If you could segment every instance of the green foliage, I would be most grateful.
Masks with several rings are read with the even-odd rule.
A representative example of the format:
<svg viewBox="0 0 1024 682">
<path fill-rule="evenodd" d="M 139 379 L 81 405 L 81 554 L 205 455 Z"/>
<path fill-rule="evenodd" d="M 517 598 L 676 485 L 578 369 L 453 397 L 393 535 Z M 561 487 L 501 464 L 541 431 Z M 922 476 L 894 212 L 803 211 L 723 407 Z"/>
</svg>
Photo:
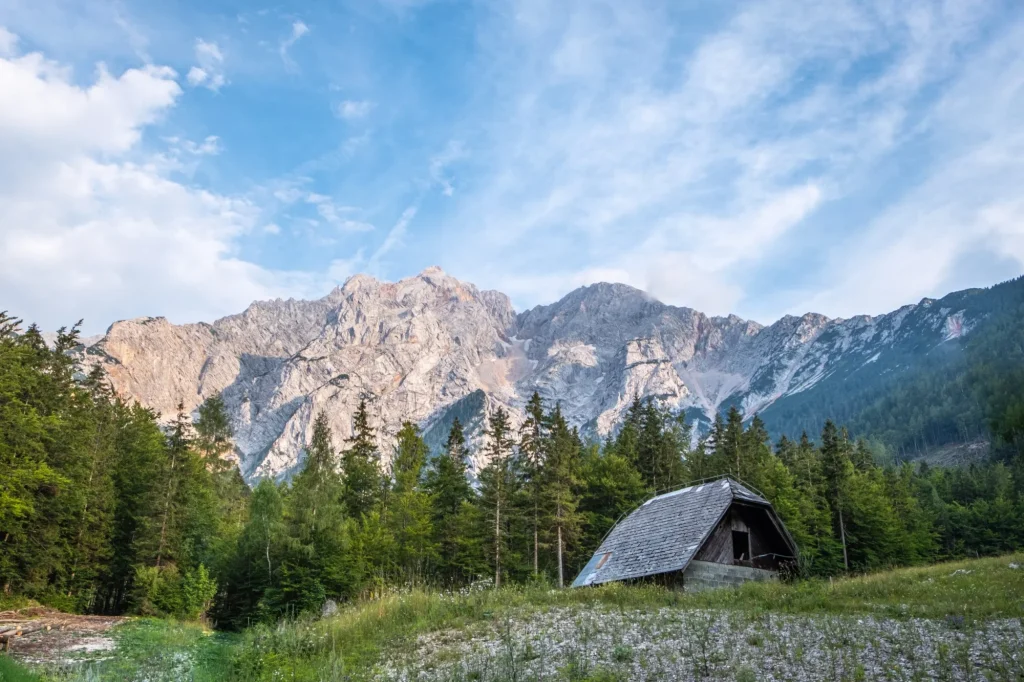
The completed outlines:
<svg viewBox="0 0 1024 682">
<path fill-rule="evenodd" d="M 405 422 L 397 435 L 398 444 L 392 462 L 394 485 L 389 501 L 389 520 L 395 543 L 395 561 L 397 573 L 409 582 L 425 579 L 427 567 L 436 563 L 438 557 L 432 522 L 432 502 L 429 494 L 422 485 L 422 477 L 428 451 L 417 427 L 409 422 Z"/>
<path fill-rule="evenodd" d="M 182 591 L 180 616 L 187 620 L 196 620 L 204 618 L 212 606 L 213 600 L 217 593 L 217 583 L 210 576 L 205 566 L 201 563 L 198 568 L 188 571 L 182 579 L 181 592 Z"/>
<path fill-rule="evenodd" d="M 507 414 L 500 406 L 489 419 L 489 427 L 486 434 L 488 442 L 485 452 L 488 460 L 479 475 L 480 490 L 479 503 L 481 509 L 480 520 L 484 522 L 478 531 L 490 566 L 493 573 L 495 586 L 499 586 L 518 558 L 510 541 L 515 523 L 519 521 L 513 512 L 512 502 L 522 484 L 512 450 L 514 444 Z"/>
<path fill-rule="evenodd" d="M 355 577 L 352 569 L 356 562 L 348 547 L 350 539 L 346 524 L 345 486 L 338 472 L 337 459 L 332 443 L 326 416 L 322 411 L 314 421 L 311 441 L 306 450 L 305 466 L 295 478 L 285 498 L 282 536 L 279 541 L 282 557 L 276 578 L 262 603 L 269 615 L 279 616 L 292 611 L 318 610 L 327 598 L 350 593 Z"/>
<path fill-rule="evenodd" d="M 0 313 L 0 470 L 0 584 L 5 592 L 27 595 L 64 609 L 110 612 L 149 610 L 178 613 L 170 585 L 176 573 L 214 565 L 224 553 L 221 500 L 231 496 L 218 493 L 211 460 L 205 460 L 196 448 L 188 417 L 181 409 L 165 437 L 153 412 L 117 399 L 98 368 L 83 377 L 71 354 L 78 345 L 77 327 L 59 332 L 53 348 L 48 348 L 34 326 L 21 334 L 18 321 Z M 226 433 L 223 422 L 217 431 L 223 440 Z M 235 485 L 236 498 L 246 492 Z"/>
<path fill-rule="evenodd" d="M 571 549 L 580 535 L 581 527 L 581 515 L 578 509 L 579 503 L 581 441 L 575 429 L 570 429 L 557 404 L 547 418 L 547 437 L 545 444 L 544 466 L 540 473 L 542 482 L 541 493 L 545 529 L 550 537 L 549 543 L 554 545 L 557 573 L 557 585 L 562 588 L 565 583 L 565 564 Z"/>
<path fill-rule="evenodd" d="M 479 572 L 477 557 L 482 553 L 466 546 L 466 541 L 471 537 L 474 524 L 472 501 L 474 494 L 467 479 L 467 462 L 468 452 L 461 422 L 454 418 L 443 453 L 435 459 L 425 477 L 424 488 L 430 500 L 433 541 L 437 549 L 435 561 L 439 582 L 450 585 L 463 583 Z"/>
<path fill-rule="evenodd" d="M 31 671 L 4 655 L 0 655 L 0 681 L 5 682 L 42 682 L 43 678 L 42 676 Z"/>
<path fill-rule="evenodd" d="M 528 401 L 525 424 L 514 432 L 509 416 L 500 406 L 489 415 L 474 488 L 470 468 L 472 457 L 461 422 L 453 416 L 445 447 L 432 461 L 419 427 L 406 421 L 397 435 L 387 474 L 380 465 L 380 447 L 363 400 L 340 456 L 335 450 L 325 414 L 315 416 L 302 470 L 289 482 L 261 481 L 251 493 L 232 463 L 231 422 L 218 395 L 200 405 L 194 425 L 183 405 L 164 429 L 153 412 L 117 399 L 99 370 L 83 377 L 69 352 L 77 345 L 77 329 L 63 330 L 51 350 L 33 327 L 21 333 L 16 321 L 0 314 L 0 567 L 0 593 L 76 610 L 212 619 L 219 627 L 238 629 L 387 593 L 397 585 L 440 585 L 457 589 L 491 575 L 496 586 L 527 582 L 543 587 L 570 582 L 616 521 L 652 495 L 708 476 L 731 475 L 759 490 L 771 501 L 800 547 L 798 573 L 813 578 L 1019 550 L 1024 544 L 1024 457 L 1016 451 L 1017 389 L 994 374 L 982 381 L 1000 451 L 999 461 L 954 470 L 901 464 L 876 442 L 854 441 L 837 423 L 826 421 L 819 440 L 781 438 L 773 448 L 765 423 L 757 416 L 746 425 L 735 408 L 715 419 L 709 436 L 693 442 L 688 424 L 653 400 L 633 400 L 620 429 L 603 444 L 584 444 L 555 404 L 549 406 L 536 394 Z M 993 350 L 980 341 L 975 353 L 996 363 Z M 993 316 L 1010 340 L 1018 327 Z M 1014 368 L 999 370 L 1016 382 Z"/>
<path fill-rule="evenodd" d="M 857 372 L 861 362 L 832 368 L 830 376 L 812 388 L 778 402 L 765 410 L 763 415 L 774 434 L 795 434 L 803 430 L 816 430 L 825 419 L 847 424 L 852 434 L 877 440 L 901 459 L 918 457 L 941 445 L 993 438 L 994 450 L 1006 460 L 1024 452 L 1024 322 L 1024 278 L 1018 278 L 990 288 L 956 292 L 932 304 L 934 309 L 969 310 L 982 319 L 965 336 L 925 348 L 917 345 L 913 331 L 906 335 L 908 346 L 897 344 L 887 349 L 873 366 L 874 372 Z"/>
<path fill-rule="evenodd" d="M 346 441 L 347 447 L 342 454 L 341 467 L 343 474 L 342 498 L 347 515 L 351 518 L 358 519 L 366 515 L 379 500 L 384 485 L 379 463 L 379 454 L 374 431 L 370 425 L 366 401 L 361 399 L 353 420 L 353 436 Z"/>
</svg>

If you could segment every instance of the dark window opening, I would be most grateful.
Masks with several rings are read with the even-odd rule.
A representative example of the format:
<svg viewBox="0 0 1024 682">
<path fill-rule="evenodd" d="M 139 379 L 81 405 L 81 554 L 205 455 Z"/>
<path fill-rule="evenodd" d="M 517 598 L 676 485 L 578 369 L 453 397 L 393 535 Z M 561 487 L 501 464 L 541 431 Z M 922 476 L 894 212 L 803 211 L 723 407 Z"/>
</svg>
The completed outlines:
<svg viewBox="0 0 1024 682">
<path fill-rule="evenodd" d="M 732 531 L 733 557 L 735 563 L 748 562 L 751 560 L 749 533 L 742 531 Z"/>
</svg>

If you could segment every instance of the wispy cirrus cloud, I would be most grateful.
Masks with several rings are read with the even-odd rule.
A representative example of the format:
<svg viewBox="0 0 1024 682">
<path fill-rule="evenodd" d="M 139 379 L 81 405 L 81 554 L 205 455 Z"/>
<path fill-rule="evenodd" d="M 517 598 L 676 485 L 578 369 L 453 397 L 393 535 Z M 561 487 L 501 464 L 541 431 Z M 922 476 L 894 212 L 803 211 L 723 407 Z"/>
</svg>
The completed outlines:
<svg viewBox="0 0 1024 682">
<path fill-rule="evenodd" d="M 333 111 L 337 117 L 348 120 L 360 119 L 365 117 L 374 109 L 374 103 L 366 100 L 345 100 L 333 106 Z"/>
<path fill-rule="evenodd" d="M 294 66 L 294 62 L 291 58 L 289 54 L 290 49 L 302 38 L 310 32 L 309 26 L 302 21 L 296 19 L 291 24 L 291 29 L 290 34 L 279 43 L 278 50 L 282 60 L 287 65 Z"/>
<path fill-rule="evenodd" d="M 465 259 L 459 271 L 484 284 L 504 285 L 521 304 L 547 301 L 593 276 L 616 275 L 668 301 L 718 313 L 739 312 L 768 318 L 821 303 L 825 313 L 874 312 L 901 304 L 942 279 L 925 275 L 908 287 L 909 272 L 877 273 L 878 297 L 836 277 L 847 268 L 810 257 L 814 250 L 834 246 L 837 261 L 854 243 L 884 250 L 913 231 L 884 216 L 884 204 L 874 208 L 888 235 L 869 246 L 869 232 L 836 209 L 859 196 L 901 191 L 899 186 L 879 187 L 880 172 L 903 154 L 912 157 L 933 145 L 940 154 L 959 137 L 942 139 L 941 94 L 968 80 L 980 41 L 996 33 L 999 43 L 1010 45 L 1017 37 L 991 24 L 999 3 L 947 3 L 773 2 L 744 5 L 720 27 L 681 49 L 680 22 L 671 3 L 624 7 L 614 3 L 570 2 L 555 6 L 525 1 L 511 3 L 482 29 L 481 42 L 508 47 L 485 55 L 493 82 L 491 116 L 472 139 L 475 176 L 472 191 L 462 193 L 453 220 L 467 226 L 466 253 L 502 253 L 502 264 L 497 271 L 484 259 Z M 993 83 L 973 92 L 985 102 L 999 91 Z M 961 177 L 971 196 L 984 184 Z M 780 260 L 793 269 L 793 277 L 780 276 Z M 953 193 L 952 204 L 970 203 L 970 198 Z M 809 296 L 807 286 L 831 293 L 827 296 Z"/>
<path fill-rule="evenodd" d="M 227 83 L 224 71 L 224 55 L 220 47 L 215 43 L 197 39 L 195 45 L 195 57 L 198 64 L 190 68 L 186 76 L 189 84 L 196 87 L 200 86 L 205 87 L 213 91 L 217 91 Z"/>
<path fill-rule="evenodd" d="M 151 275 L 108 253 L 62 266 L 86 282 L 118 276 L 131 293 L 117 306 L 98 283 L 91 298 L 63 298 L 56 283 L 31 304 L 61 323 L 74 302 L 88 317 L 109 319 L 142 312 L 192 318 L 234 311 L 246 297 L 321 293 L 337 277 L 363 269 L 387 279 L 407 276 L 434 262 L 480 286 L 507 291 L 518 307 L 553 301 L 574 287 L 602 279 L 628 282 L 669 302 L 769 321 L 785 313 L 812 310 L 832 315 L 881 312 L 918 298 L 1018 274 L 1024 269 L 1022 103 L 1024 18 L 1013 0 L 824 0 L 711 3 L 510 0 L 482 3 L 384 1 L 328 8 L 268 8 L 226 21 L 200 4 L 40 5 L 17 0 L 1 8 L 0 53 L 1 98 L 17 92 L 0 116 L 0 207 L 11 220 L 0 222 L 0 236 L 26 280 L 50 279 L 78 235 L 91 231 L 115 253 L 114 226 L 125 232 L 126 254 L 154 253 L 167 274 L 143 312 L 140 301 Z M 206 263 L 183 245 L 193 239 L 216 257 L 187 275 L 169 261 Z M 199 289 L 226 292 L 183 305 Z"/>
</svg>

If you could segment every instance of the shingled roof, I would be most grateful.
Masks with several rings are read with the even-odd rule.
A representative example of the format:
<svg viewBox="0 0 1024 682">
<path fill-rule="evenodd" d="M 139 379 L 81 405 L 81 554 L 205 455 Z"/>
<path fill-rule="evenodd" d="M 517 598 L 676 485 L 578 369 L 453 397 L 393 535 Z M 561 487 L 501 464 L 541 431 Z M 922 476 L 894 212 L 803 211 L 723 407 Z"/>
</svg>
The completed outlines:
<svg viewBox="0 0 1024 682">
<path fill-rule="evenodd" d="M 722 518 L 734 501 L 764 506 L 774 515 L 770 502 L 729 477 L 691 486 L 655 497 L 647 501 L 615 526 L 573 583 L 573 588 L 684 570 Z"/>
</svg>

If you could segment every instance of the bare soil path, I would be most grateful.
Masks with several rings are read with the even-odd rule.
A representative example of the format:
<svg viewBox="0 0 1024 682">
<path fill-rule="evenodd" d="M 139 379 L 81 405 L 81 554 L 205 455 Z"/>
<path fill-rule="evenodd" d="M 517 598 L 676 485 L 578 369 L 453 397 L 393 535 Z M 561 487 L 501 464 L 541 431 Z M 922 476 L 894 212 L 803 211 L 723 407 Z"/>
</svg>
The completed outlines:
<svg viewBox="0 0 1024 682">
<path fill-rule="evenodd" d="M 64 613 L 47 607 L 34 606 L 15 610 L 0 611 L 0 651 L 5 651 L 14 657 L 30 663 L 61 664 L 82 656 L 113 649 L 114 642 L 108 630 L 128 619 L 111 616 L 87 616 Z"/>
</svg>

